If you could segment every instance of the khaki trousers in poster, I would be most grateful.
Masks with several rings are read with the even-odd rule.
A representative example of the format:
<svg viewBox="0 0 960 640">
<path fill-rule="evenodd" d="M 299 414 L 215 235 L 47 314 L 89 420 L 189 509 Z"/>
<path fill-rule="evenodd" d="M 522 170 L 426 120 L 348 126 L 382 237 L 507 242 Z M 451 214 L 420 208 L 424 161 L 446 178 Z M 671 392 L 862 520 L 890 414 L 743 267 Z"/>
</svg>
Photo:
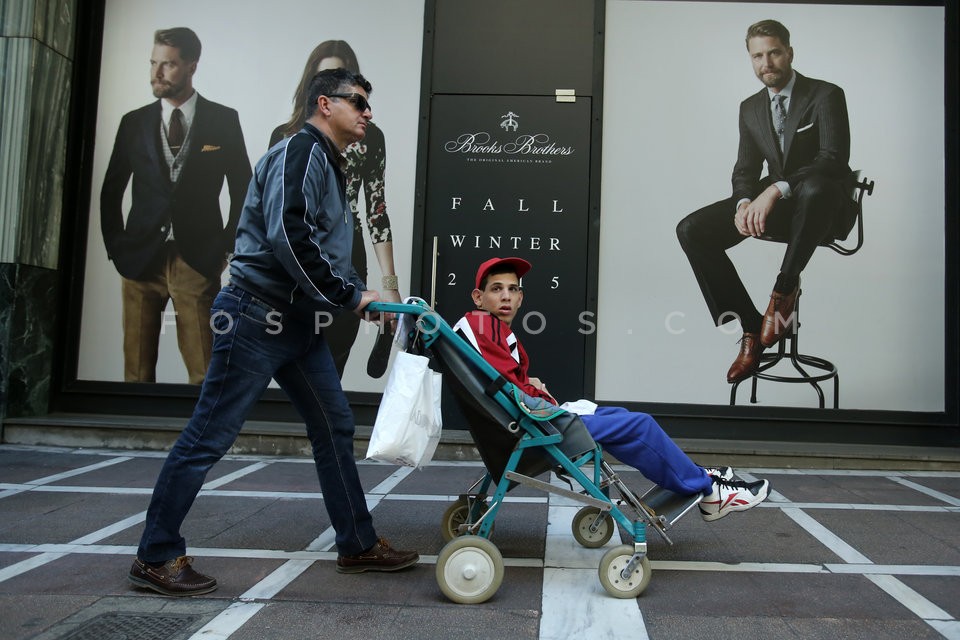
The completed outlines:
<svg viewBox="0 0 960 640">
<path fill-rule="evenodd" d="M 210 308 L 220 288 L 220 279 L 210 279 L 191 268 L 181 257 L 172 242 L 168 244 L 168 254 L 159 275 L 145 280 L 133 280 L 122 278 L 122 297 L 124 369 L 124 380 L 128 382 L 155 382 L 160 334 L 171 325 L 171 314 L 166 312 L 167 303 L 172 300 L 179 351 L 187 370 L 189 384 L 201 384 L 210 361 L 213 335 L 210 325 Z"/>
</svg>

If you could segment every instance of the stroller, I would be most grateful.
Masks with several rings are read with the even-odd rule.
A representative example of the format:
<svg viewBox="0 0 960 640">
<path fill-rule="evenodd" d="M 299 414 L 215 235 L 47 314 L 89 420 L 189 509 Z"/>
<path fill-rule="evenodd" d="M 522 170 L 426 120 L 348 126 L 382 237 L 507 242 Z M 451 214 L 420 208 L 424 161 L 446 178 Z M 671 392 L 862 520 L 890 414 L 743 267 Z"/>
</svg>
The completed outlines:
<svg viewBox="0 0 960 640">
<path fill-rule="evenodd" d="M 519 484 L 569 498 L 584 504 L 572 521 L 572 534 L 580 545 L 595 549 L 608 544 L 618 524 L 632 544 L 622 544 L 609 549 L 600 560 L 598 571 L 601 584 L 610 596 L 635 599 L 645 590 L 652 576 L 645 543 L 648 525 L 672 545 L 666 530 L 703 499 L 700 494 L 683 496 L 656 486 L 638 498 L 603 458 L 601 450 L 578 417 L 559 408 L 548 413 L 528 409 L 514 385 L 506 380 L 421 299 L 411 303 L 370 303 L 369 310 L 410 316 L 401 323 L 401 339 L 408 351 L 427 353 L 452 389 L 487 472 L 446 510 L 440 528 L 447 543 L 437 558 L 436 577 L 440 589 L 451 601 L 468 604 L 485 602 L 498 591 L 504 576 L 503 557 L 491 539 L 497 513 L 508 490 Z M 535 477 L 551 470 L 569 484 L 568 490 Z"/>
</svg>

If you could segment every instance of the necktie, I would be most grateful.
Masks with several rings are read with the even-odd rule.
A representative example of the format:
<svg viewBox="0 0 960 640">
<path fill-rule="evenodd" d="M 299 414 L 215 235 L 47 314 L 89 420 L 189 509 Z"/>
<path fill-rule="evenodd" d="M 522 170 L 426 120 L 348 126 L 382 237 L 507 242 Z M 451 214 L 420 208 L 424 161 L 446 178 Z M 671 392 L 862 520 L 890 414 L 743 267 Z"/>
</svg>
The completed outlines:
<svg viewBox="0 0 960 640">
<path fill-rule="evenodd" d="M 177 155 L 184 142 L 185 135 L 183 115 L 180 109 L 177 108 L 173 110 L 167 132 L 167 140 L 173 157 Z"/>
<path fill-rule="evenodd" d="M 773 98 L 774 102 L 774 124 L 777 134 L 781 139 L 781 146 L 784 133 L 784 128 L 787 115 L 784 103 L 786 96 L 779 94 Z"/>
</svg>

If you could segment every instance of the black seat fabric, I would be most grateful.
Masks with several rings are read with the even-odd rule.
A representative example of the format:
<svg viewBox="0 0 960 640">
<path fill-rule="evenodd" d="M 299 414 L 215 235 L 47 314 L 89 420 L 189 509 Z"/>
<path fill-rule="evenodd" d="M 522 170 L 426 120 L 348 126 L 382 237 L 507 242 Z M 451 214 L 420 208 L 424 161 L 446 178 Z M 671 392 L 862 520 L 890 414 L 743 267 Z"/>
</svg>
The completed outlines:
<svg viewBox="0 0 960 640">
<path fill-rule="evenodd" d="M 448 340 L 442 338 L 435 341 L 430 347 L 434 359 L 452 390 L 459 406 L 468 422 L 468 426 L 479 453 L 489 473 L 498 481 L 502 476 L 509 458 L 519 440 L 521 431 L 515 434 L 508 431 L 505 427 L 516 421 L 498 402 L 486 394 L 486 389 L 491 382 L 489 375 L 468 359 Z M 596 445 L 579 416 L 569 413 L 565 413 L 542 424 L 548 434 L 552 428 L 562 434 L 563 439 L 557 446 L 570 459 L 594 449 Z M 544 451 L 537 449 L 526 452 L 517 471 L 523 475 L 536 476 L 556 466 L 556 462 Z"/>
</svg>

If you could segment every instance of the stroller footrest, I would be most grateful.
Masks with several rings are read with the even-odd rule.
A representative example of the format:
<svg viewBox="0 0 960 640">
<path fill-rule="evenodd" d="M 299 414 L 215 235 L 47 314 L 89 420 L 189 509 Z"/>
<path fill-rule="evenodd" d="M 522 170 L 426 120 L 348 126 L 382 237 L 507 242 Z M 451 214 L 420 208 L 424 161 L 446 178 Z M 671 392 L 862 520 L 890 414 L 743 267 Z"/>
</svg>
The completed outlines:
<svg viewBox="0 0 960 640">
<path fill-rule="evenodd" d="M 602 511 L 610 511 L 612 508 L 612 503 L 608 501 L 604 501 L 575 491 L 555 486 L 549 483 L 511 471 L 508 471 L 503 475 L 509 480 L 547 492 L 563 496 L 591 506 L 597 507 Z"/>
<path fill-rule="evenodd" d="M 640 497 L 641 503 L 660 529 L 668 529 L 702 500 L 702 494 L 683 495 L 675 493 L 659 486 L 655 486 Z"/>
</svg>

